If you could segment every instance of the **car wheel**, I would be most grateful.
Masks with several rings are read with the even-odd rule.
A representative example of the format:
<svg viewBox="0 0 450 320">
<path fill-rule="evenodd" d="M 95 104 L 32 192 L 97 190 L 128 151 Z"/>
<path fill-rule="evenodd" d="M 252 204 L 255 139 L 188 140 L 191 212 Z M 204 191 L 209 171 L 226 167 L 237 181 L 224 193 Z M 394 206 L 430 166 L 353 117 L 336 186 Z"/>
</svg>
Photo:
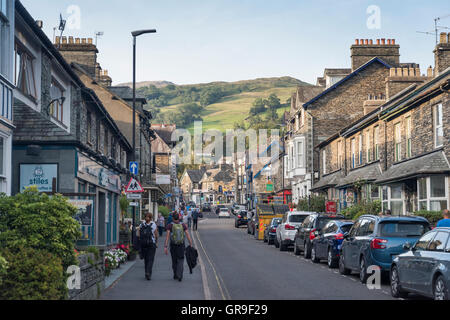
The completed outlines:
<svg viewBox="0 0 450 320">
<path fill-rule="evenodd" d="M 447 300 L 449 299 L 448 294 L 448 290 L 446 286 L 444 277 L 441 274 L 435 281 L 433 290 L 434 296 L 434 300 Z"/>
<path fill-rule="evenodd" d="M 274 241 L 275 247 L 278 248 L 279 248 L 280 244 L 277 237 L 276 239 L 275 237 Z"/>
<path fill-rule="evenodd" d="M 340 274 L 345 275 L 349 275 L 351 272 L 351 270 L 345 267 L 344 258 L 343 260 L 343 255 L 341 255 L 341 257 L 339 261 L 339 270 Z"/>
<path fill-rule="evenodd" d="M 250 234 L 250 230 L 251 229 L 247 228 L 247 233 Z"/>
<path fill-rule="evenodd" d="M 361 283 L 365 284 L 367 280 L 368 276 L 367 272 L 367 268 L 366 263 L 364 257 L 361 257 L 360 262 L 360 266 L 359 275 Z"/>
<path fill-rule="evenodd" d="M 329 268 L 336 268 L 337 266 L 337 260 L 333 255 L 331 248 L 329 248 L 328 251 L 327 259 L 327 263 Z"/>
<path fill-rule="evenodd" d="M 390 272 L 390 279 L 391 295 L 395 298 L 406 298 L 408 294 L 408 293 L 403 291 L 401 288 L 399 280 L 398 272 L 398 268 L 395 266 L 393 266 Z"/>
<path fill-rule="evenodd" d="M 316 254 L 316 250 L 314 245 L 313 244 L 311 251 L 311 259 L 314 263 L 318 263 L 320 262 L 320 258 L 319 260 Z"/>
<path fill-rule="evenodd" d="M 269 238 L 268 237 L 267 243 L 268 245 L 272 245 L 273 244 L 273 240 L 272 240 Z"/>
<path fill-rule="evenodd" d="M 264 243 L 267 242 L 266 236 L 264 234 L 263 241 Z"/>
<path fill-rule="evenodd" d="M 294 243 L 294 255 L 296 255 L 296 256 L 300 255 L 301 252 L 300 251 L 297 245 Z"/>
<path fill-rule="evenodd" d="M 281 239 L 279 247 L 280 251 L 286 251 L 287 249 L 287 245 L 283 243 L 283 242 Z"/>
<path fill-rule="evenodd" d="M 310 249 L 308 244 L 306 242 L 304 245 L 304 252 L 303 252 L 305 260 L 306 259 L 310 259 L 311 257 L 311 249 Z"/>
</svg>

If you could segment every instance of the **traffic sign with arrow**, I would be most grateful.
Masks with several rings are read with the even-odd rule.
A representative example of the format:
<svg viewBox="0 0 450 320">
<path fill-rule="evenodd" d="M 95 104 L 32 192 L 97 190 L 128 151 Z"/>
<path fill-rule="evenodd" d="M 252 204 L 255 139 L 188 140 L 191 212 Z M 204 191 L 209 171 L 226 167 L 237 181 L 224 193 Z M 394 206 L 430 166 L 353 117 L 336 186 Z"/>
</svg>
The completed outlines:
<svg viewBox="0 0 450 320">
<path fill-rule="evenodd" d="M 138 162 L 130 162 L 129 165 L 129 171 L 134 175 L 138 175 L 139 169 L 139 167 Z"/>
</svg>

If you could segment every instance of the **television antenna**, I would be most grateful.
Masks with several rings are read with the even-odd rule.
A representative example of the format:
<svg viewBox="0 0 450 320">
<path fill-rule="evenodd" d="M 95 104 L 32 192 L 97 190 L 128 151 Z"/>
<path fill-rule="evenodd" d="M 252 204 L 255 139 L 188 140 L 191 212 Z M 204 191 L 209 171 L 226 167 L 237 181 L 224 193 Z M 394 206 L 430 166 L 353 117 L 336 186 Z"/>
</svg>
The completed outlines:
<svg viewBox="0 0 450 320">
<path fill-rule="evenodd" d="M 97 47 L 98 38 L 102 37 L 104 34 L 104 32 L 102 31 L 98 31 L 100 32 L 95 32 L 95 44 Z"/>
<path fill-rule="evenodd" d="M 61 41 L 63 33 L 65 29 L 66 24 L 66 20 L 63 19 L 62 14 L 60 14 L 60 19 L 59 26 L 57 28 L 60 32 L 60 36 L 58 44 L 58 48 L 60 48 Z M 54 32 L 56 32 L 56 26 L 54 29 Z"/>
<path fill-rule="evenodd" d="M 436 46 L 439 42 L 439 34 L 438 36 L 439 30 L 446 29 L 450 29 L 449 27 L 443 26 L 439 26 L 438 23 L 441 20 L 450 17 L 450 14 L 447 14 L 447 15 L 435 18 L 434 21 L 435 25 L 435 29 L 433 31 L 425 32 L 421 31 L 417 31 L 417 33 L 420 33 L 429 35 L 433 35 L 435 36 Z"/>
</svg>

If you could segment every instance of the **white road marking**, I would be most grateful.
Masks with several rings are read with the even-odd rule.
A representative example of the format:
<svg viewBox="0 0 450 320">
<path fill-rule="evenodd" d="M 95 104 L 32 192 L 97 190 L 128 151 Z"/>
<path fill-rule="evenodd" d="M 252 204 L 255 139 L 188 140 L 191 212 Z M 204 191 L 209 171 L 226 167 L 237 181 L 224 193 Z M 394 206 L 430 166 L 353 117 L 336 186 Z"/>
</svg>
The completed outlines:
<svg viewBox="0 0 450 320">
<path fill-rule="evenodd" d="M 203 287 L 204 292 L 205 300 L 212 300 L 211 293 L 208 283 L 205 266 L 203 261 L 201 257 L 201 255 L 198 255 L 199 262 L 201 270 Z M 196 239 L 199 236 L 194 232 L 192 233 L 195 235 L 196 235 L 193 239 L 197 248 L 200 248 L 198 247 Z"/>
</svg>

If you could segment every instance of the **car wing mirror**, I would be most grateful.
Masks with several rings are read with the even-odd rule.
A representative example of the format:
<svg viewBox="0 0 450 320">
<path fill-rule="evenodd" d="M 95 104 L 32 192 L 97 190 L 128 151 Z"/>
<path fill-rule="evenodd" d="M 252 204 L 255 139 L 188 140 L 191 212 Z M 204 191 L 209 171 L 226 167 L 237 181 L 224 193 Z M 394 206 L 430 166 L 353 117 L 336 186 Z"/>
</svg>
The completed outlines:
<svg viewBox="0 0 450 320">
<path fill-rule="evenodd" d="M 343 235 L 344 239 L 348 239 L 349 237 L 349 232 L 345 232 Z"/>
<path fill-rule="evenodd" d="M 403 248 L 404 250 L 408 250 L 408 251 L 412 249 L 410 248 L 412 248 L 410 243 L 408 242 L 403 244 Z"/>
</svg>

